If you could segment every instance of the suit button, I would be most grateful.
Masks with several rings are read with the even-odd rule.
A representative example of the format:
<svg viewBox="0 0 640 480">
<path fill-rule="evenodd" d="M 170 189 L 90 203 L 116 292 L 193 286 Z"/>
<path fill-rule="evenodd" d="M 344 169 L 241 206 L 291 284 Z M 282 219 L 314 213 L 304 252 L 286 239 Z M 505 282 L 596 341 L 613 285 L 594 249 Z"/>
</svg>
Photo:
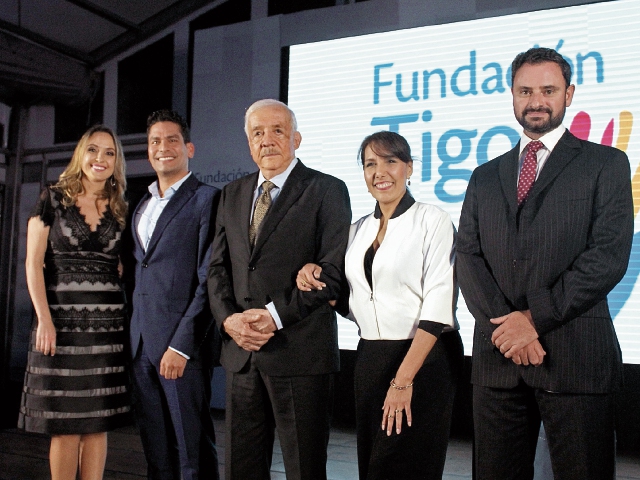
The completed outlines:
<svg viewBox="0 0 640 480">
<path fill-rule="evenodd" d="M 149 267 L 148 266 L 148 264 L 146 263 L 142 263 L 142 267 L 145 268 Z"/>
<path fill-rule="evenodd" d="M 249 271 L 255 271 L 256 267 L 252 265 L 251 264 L 248 268 Z"/>
<path fill-rule="evenodd" d="M 252 298 L 250 297 L 244 297 L 244 301 L 247 302 L 247 303 L 252 301 Z"/>
</svg>

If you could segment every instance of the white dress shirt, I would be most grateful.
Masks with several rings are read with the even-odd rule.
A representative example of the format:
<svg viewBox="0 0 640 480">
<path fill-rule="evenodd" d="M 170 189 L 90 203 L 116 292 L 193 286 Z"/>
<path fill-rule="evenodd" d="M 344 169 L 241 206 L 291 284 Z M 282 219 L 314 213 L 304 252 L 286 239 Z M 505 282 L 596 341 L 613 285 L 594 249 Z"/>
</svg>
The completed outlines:
<svg viewBox="0 0 640 480">
<path fill-rule="evenodd" d="M 189 177 L 192 173 L 190 172 L 164 191 L 164 195 L 160 196 L 157 179 L 148 188 L 151 197 L 138 209 L 134 225 L 138 225 L 136 229 L 139 239 L 144 250 L 146 252 L 148 245 L 156 226 L 158 219 L 172 197 Z M 170 346 L 168 348 L 189 360 L 189 356 Z"/>
<path fill-rule="evenodd" d="M 551 153 L 566 130 L 565 126 L 561 125 L 560 126 L 537 139 L 542 142 L 544 147 L 537 151 L 536 181 L 545 164 Z M 519 181 L 519 174 L 525 156 L 524 152 L 529 143 L 533 140 L 524 133 L 521 136 L 519 158 L 518 179 Z"/>
<path fill-rule="evenodd" d="M 180 187 L 190 176 L 190 172 L 164 191 L 164 195 L 160 196 L 158 185 L 156 180 L 147 188 L 151 196 L 145 204 L 142 204 L 138 210 L 134 225 L 138 225 L 136 229 L 142 246 L 145 252 L 147 248 L 158 220 L 162 212 L 172 197 Z"/>
</svg>

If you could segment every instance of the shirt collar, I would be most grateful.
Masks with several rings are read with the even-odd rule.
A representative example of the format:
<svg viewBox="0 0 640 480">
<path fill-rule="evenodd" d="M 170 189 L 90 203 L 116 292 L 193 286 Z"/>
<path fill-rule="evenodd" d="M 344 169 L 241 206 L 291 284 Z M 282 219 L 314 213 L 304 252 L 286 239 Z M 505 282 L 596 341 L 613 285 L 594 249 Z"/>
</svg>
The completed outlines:
<svg viewBox="0 0 640 480">
<path fill-rule="evenodd" d="M 391 219 L 397 218 L 404 213 L 415 203 L 415 199 L 411 195 L 408 188 L 391 216 Z M 378 202 L 377 201 L 374 212 L 374 216 L 376 219 L 380 219 L 382 214 Z"/>
<path fill-rule="evenodd" d="M 185 176 L 166 189 L 163 197 L 160 197 L 158 186 L 158 180 L 154 181 L 148 188 L 149 193 L 156 199 L 165 199 L 167 200 L 172 197 L 175 193 L 180 187 L 190 176 L 192 172 L 188 172 Z"/>
<path fill-rule="evenodd" d="M 541 136 L 538 140 L 542 142 L 545 148 L 550 152 L 554 149 L 556 145 L 567 129 L 562 124 L 555 129 Z M 527 146 L 533 140 L 524 133 L 521 135 L 520 148 L 520 156 L 524 150 Z"/>
<path fill-rule="evenodd" d="M 286 170 L 270 179 L 270 180 L 277 188 L 282 189 L 287 179 L 293 169 L 298 162 L 298 158 L 294 158 L 289 165 Z M 259 189 L 262 184 L 266 179 L 260 170 L 256 190 Z"/>
</svg>

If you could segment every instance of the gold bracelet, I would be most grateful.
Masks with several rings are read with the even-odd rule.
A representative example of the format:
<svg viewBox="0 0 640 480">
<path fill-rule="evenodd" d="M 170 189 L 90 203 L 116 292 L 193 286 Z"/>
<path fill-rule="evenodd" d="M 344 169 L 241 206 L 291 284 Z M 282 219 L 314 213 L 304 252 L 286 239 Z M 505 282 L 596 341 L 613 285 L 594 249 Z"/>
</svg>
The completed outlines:
<svg viewBox="0 0 640 480">
<path fill-rule="evenodd" d="M 395 384 L 395 377 L 391 380 L 390 385 L 391 387 L 397 390 L 404 390 L 412 387 L 414 382 L 413 381 L 407 385 L 403 386 L 399 386 Z"/>
</svg>

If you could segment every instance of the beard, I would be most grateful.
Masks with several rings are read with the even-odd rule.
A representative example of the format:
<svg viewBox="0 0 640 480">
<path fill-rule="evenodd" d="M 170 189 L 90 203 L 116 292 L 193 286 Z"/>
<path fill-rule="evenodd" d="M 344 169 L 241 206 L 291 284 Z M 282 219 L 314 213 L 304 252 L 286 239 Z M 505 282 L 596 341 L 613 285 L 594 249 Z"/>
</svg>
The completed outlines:
<svg viewBox="0 0 640 480">
<path fill-rule="evenodd" d="M 558 115 L 554 116 L 552 110 L 548 108 L 540 108 L 538 109 L 528 108 L 524 110 L 521 115 L 515 115 L 518 122 L 524 129 L 526 131 L 537 134 L 542 135 L 551 131 L 561 125 L 566 111 L 566 106 Z M 550 117 L 545 121 L 531 122 L 527 120 L 526 115 L 531 112 L 546 112 Z"/>
</svg>

